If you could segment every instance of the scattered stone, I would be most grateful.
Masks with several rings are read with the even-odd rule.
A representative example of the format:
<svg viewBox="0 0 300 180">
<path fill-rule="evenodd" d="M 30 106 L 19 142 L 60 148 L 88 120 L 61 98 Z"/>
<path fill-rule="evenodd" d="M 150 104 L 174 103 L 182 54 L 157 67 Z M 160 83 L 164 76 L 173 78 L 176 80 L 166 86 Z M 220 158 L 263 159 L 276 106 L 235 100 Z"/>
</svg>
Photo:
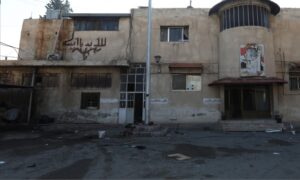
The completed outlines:
<svg viewBox="0 0 300 180">
<path fill-rule="evenodd" d="M 145 146 L 137 145 L 132 145 L 132 148 L 137 148 L 135 149 L 143 150 L 147 148 Z"/>
<path fill-rule="evenodd" d="M 175 159 L 180 161 L 187 160 L 191 159 L 192 158 L 183 154 L 177 153 L 174 154 L 170 154 L 167 156 L 171 158 L 175 158 Z"/>
<path fill-rule="evenodd" d="M 5 161 L 0 161 L 0 165 L 2 165 L 6 163 Z"/>
<path fill-rule="evenodd" d="M 36 166 L 35 162 L 34 164 L 27 166 L 27 168 L 32 168 L 36 167 Z"/>
</svg>

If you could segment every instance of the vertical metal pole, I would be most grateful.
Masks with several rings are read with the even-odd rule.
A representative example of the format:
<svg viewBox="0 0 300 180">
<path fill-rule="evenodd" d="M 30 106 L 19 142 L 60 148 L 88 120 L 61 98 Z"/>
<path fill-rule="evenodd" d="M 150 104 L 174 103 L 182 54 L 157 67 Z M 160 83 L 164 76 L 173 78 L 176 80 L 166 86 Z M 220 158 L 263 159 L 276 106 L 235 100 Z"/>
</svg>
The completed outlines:
<svg viewBox="0 0 300 180">
<path fill-rule="evenodd" d="M 148 7 L 148 20 L 147 45 L 147 51 L 146 70 L 146 108 L 146 117 L 145 121 L 146 125 L 148 125 L 150 121 L 150 94 L 151 86 L 150 88 L 151 82 L 151 55 L 152 37 L 152 0 L 149 0 Z"/>
<path fill-rule="evenodd" d="M 2 22 L 1 17 L 2 19 L 1 13 L 2 13 L 1 9 L 2 11 L 1 6 L 2 3 L 1 0 L 0 1 L 0 43 L 2 41 L 1 36 L 1 28 L 2 30 L 1 26 Z M 2 57 L 1 46 L 0 44 L 0 46 L 0 61 Z"/>
</svg>

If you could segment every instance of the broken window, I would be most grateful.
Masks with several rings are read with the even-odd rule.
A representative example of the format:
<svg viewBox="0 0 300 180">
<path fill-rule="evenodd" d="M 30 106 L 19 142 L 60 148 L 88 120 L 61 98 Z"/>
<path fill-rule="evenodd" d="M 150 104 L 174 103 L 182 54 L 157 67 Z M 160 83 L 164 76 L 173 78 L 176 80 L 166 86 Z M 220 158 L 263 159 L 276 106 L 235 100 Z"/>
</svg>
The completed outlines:
<svg viewBox="0 0 300 180">
<path fill-rule="evenodd" d="M 100 74 L 102 73 L 73 73 L 71 79 L 71 85 L 72 87 L 83 88 L 110 88 L 112 85 L 112 78 L 110 73 Z"/>
<path fill-rule="evenodd" d="M 47 88 L 51 88 L 58 87 L 59 85 L 59 74 L 55 73 L 40 73 L 36 75 L 35 81 L 35 85 L 36 87 Z M 29 75 L 27 78 L 27 82 L 25 83 L 29 83 L 30 79 Z"/>
<path fill-rule="evenodd" d="M 200 91 L 201 89 L 201 77 L 200 75 L 196 75 L 178 74 L 173 74 L 172 77 L 172 89 L 175 90 L 195 91 Z"/>
<path fill-rule="evenodd" d="M 189 27 L 187 26 L 178 26 L 172 27 L 162 26 L 161 29 L 160 34 L 160 38 L 162 42 L 177 42 L 188 41 L 189 39 Z"/>
<path fill-rule="evenodd" d="M 31 86 L 32 82 L 32 73 L 23 73 L 22 76 L 22 85 L 25 86 Z"/>
<path fill-rule="evenodd" d="M 76 18 L 74 21 L 74 27 L 75 31 L 118 31 L 119 29 L 119 18 L 115 17 L 117 18 L 112 17 L 110 18 L 106 17 L 102 17 L 100 18 Z"/>
<path fill-rule="evenodd" d="M 90 109 L 88 110 L 99 109 L 100 107 L 100 93 L 81 93 L 81 109 Z"/>
<path fill-rule="evenodd" d="M 300 90 L 300 72 L 290 72 L 289 77 L 290 90 L 294 91 L 299 90 Z"/>
</svg>

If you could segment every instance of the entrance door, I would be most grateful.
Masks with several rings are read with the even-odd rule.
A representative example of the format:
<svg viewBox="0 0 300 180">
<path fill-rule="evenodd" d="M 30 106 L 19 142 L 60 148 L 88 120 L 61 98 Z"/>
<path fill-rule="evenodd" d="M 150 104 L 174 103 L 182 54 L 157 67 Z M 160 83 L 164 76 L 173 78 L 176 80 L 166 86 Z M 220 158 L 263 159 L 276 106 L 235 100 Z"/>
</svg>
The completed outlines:
<svg viewBox="0 0 300 180">
<path fill-rule="evenodd" d="M 133 64 L 127 69 L 122 69 L 120 79 L 121 79 L 120 90 L 120 101 L 119 118 L 119 122 L 122 123 L 138 123 L 143 122 L 144 106 L 143 107 L 144 102 L 145 86 L 145 64 Z"/>
<path fill-rule="evenodd" d="M 134 123 L 139 123 L 143 122 L 143 95 L 142 93 L 139 93 L 135 94 L 134 112 Z"/>
<path fill-rule="evenodd" d="M 271 102 L 270 104 L 271 99 L 270 86 L 246 86 L 244 87 L 225 87 L 225 113 L 226 119 L 254 119 L 271 118 Z"/>
<path fill-rule="evenodd" d="M 228 117 L 231 119 L 238 119 L 242 118 L 242 94 L 240 88 L 231 88 L 229 89 L 225 89 L 225 101 L 226 117 Z"/>
</svg>

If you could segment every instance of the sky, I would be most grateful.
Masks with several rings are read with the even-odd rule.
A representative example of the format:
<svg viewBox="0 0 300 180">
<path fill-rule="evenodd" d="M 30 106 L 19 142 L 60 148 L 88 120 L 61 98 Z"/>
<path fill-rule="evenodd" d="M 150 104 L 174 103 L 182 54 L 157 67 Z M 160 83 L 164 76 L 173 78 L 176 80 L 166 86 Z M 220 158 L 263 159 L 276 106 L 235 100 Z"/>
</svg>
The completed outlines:
<svg viewBox="0 0 300 180">
<path fill-rule="evenodd" d="M 0 8 L 0 42 L 8 44 L 15 47 L 19 47 L 19 42 L 22 25 L 24 19 L 32 18 L 37 19 L 40 15 L 44 15 L 46 10 L 45 5 L 51 0 L 0 0 L 1 3 Z M 74 13 L 129 13 L 131 8 L 137 8 L 140 6 L 148 6 L 148 0 L 69 0 Z M 153 8 L 184 8 L 188 6 L 191 0 L 152 0 L 152 4 Z M 192 0 L 192 6 L 195 8 L 210 8 L 222 0 Z M 6 56 L 10 59 L 16 59 L 17 55 L 16 51 L 12 48 L 4 46 L 0 46 L 0 57 L 2 60 Z M 282 7 L 300 8 L 300 0 L 272 0 L 277 3 Z"/>
</svg>

